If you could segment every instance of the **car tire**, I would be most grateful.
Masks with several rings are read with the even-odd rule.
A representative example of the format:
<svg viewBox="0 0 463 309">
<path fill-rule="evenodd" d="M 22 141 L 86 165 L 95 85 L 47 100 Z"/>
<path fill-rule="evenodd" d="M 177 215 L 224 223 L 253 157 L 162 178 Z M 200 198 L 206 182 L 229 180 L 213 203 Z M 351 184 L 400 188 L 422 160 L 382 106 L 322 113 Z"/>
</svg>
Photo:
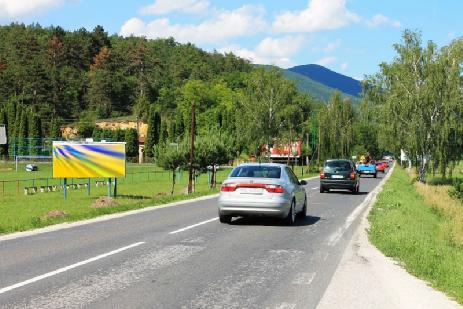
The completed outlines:
<svg viewBox="0 0 463 309">
<path fill-rule="evenodd" d="M 324 187 L 322 186 L 320 186 L 320 193 L 324 193 L 325 191 Z"/>
<path fill-rule="evenodd" d="M 305 219 L 306 218 L 307 208 L 307 197 L 305 197 L 305 199 L 303 207 L 301 211 L 302 212 L 299 212 L 297 216 L 301 219 Z"/>
<path fill-rule="evenodd" d="M 373 177 L 376 178 L 377 178 L 377 173 L 375 173 Z"/>
<path fill-rule="evenodd" d="M 288 225 L 293 225 L 295 222 L 296 217 L 295 210 L 295 206 L 296 204 L 294 199 L 291 204 L 290 211 L 288 213 L 287 217 L 285 219 L 285 224 Z"/>
<path fill-rule="evenodd" d="M 223 215 L 219 214 L 219 220 L 221 223 L 230 224 L 232 220 L 232 216 L 228 215 Z"/>
</svg>

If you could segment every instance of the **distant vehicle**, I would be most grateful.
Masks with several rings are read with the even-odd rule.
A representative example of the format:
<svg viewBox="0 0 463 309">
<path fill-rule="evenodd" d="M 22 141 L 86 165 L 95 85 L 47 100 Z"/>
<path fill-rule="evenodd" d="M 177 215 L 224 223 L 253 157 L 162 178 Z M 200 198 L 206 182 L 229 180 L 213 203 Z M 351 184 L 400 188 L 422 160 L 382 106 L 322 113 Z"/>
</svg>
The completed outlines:
<svg viewBox="0 0 463 309">
<path fill-rule="evenodd" d="M 360 175 L 358 176 L 365 175 L 371 175 L 375 178 L 377 178 L 377 172 L 376 165 L 374 161 L 371 161 L 367 163 L 360 162 L 357 166 L 357 173 Z"/>
<path fill-rule="evenodd" d="M 377 172 L 380 172 L 385 173 L 387 168 L 389 167 L 389 165 L 387 161 L 378 161 L 380 162 L 376 162 L 376 168 Z"/>
<path fill-rule="evenodd" d="M 230 175 L 224 182 L 221 188 L 218 211 L 220 222 L 229 224 L 234 216 L 263 216 L 283 218 L 289 226 L 294 223 L 297 216 L 303 219 L 306 215 L 307 207 L 307 199 L 304 186 L 308 184 L 305 180 L 299 181 L 297 177 L 289 167 L 283 164 L 265 163 L 260 164 L 256 163 L 243 164 L 233 169 Z"/>
<path fill-rule="evenodd" d="M 360 183 L 359 176 L 356 170 L 355 166 L 352 161 L 339 159 L 332 160 L 328 160 L 324 163 L 324 167 L 320 173 L 320 194 L 331 189 L 345 189 L 349 190 L 353 193 L 358 193 L 360 189 Z"/>
</svg>

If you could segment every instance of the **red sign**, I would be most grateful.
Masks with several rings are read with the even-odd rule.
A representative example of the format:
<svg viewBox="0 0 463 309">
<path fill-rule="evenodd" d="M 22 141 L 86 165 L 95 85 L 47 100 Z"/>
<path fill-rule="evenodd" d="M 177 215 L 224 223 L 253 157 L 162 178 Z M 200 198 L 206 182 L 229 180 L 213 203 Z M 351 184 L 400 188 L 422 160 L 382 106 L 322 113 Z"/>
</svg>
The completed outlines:
<svg viewBox="0 0 463 309">
<path fill-rule="evenodd" d="M 292 158 L 301 157 L 302 153 L 301 149 L 302 143 L 301 139 L 300 141 L 292 142 L 289 144 L 284 145 L 278 144 L 268 145 L 263 145 L 263 152 L 269 152 L 270 150 L 270 157 L 273 158 L 279 158 L 288 157 Z"/>
</svg>

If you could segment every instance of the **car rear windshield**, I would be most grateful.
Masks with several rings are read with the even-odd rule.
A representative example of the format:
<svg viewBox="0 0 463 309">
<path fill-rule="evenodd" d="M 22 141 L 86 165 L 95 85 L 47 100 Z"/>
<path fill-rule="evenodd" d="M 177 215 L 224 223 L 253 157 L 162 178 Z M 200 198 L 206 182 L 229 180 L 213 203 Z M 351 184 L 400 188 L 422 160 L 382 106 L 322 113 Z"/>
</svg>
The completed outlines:
<svg viewBox="0 0 463 309">
<path fill-rule="evenodd" d="M 281 168 L 277 166 L 256 166 L 253 165 L 249 166 L 241 166 L 234 169 L 229 177 L 241 177 L 262 178 L 272 178 L 279 179 L 281 176 Z"/>
<path fill-rule="evenodd" d="M 352 169 L 351 165 L 349 162 L 345 161 L 331 161 L 325 163 L 325 171 L 328 172 L 334 172 L 339 171 L 337 172 L 346 171 L 351 171 Z"/>
</svg>

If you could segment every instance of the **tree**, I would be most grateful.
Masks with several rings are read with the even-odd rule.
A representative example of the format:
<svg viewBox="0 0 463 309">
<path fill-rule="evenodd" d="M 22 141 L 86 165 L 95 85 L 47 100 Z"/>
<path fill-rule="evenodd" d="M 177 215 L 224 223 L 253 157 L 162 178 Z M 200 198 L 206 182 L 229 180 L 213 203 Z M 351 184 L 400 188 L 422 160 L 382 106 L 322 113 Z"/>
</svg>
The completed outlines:
<svg viewBox="0 0 463 309">
<path fill-rule="evenodd" d="M 194 163 L 195 167 L 201 170 L 205 171 L 210 167 L 212 172 L 211 183 L 211 188 L 214 188 L 216 184 L 216 170 L 215 166 L 221 164 L 227 163 L 231 160 L 232 155 L 228 150 L 224 143 L 218 135 L 210 133 L 198 137 L 195 144 L 195 152 Z"/>
<path fill-rule="evenodd" d="M 284 107 L 291 104 L 295 96 L 296 92 L 295 85 L 283 78 L 280 71 L 274 70 L 257 69 L 248 76 L 243 94 L 240 98 L 238 108 L 241 114 L 237 118 L 237 125 L 238 133 L 241 143 L 252 145 L 251 150 L 257 150 L 261 144 L 265 143 L 272 144 L 274 139 L 280 137 L 284 127 L 289 125 L 284 116 Z"/>
<path fill-rule="evenodd" d="M 41 150 L 40 148 L 42 144 L 43 133 L 42 132 L 42 126 L 40 117 L 35 113 L 30 111 L 29 115 L 29 119 L 30 119 L 29 123 L 28 136 L 30 138 L 30 142 L 29 144 L 30 152 L 29 150 L 30 155 L 36 155 L 36 156 L 41 154 Z"/>
<path fill-rule="evenodd" d="M 28 117 L 29 119 L 28 110 L 26 109 L 21 109 L 20 116 L 20 120 L 17 135 L 17 155 L 27 155 L 29 154 L 28 147 Z"/>
<path fill-rule="evenodd" d="M 109 69 L 111 53 L 110 49 L 104 46 L 96 56 L 95 55 L 94 61 L 90 68 L 89 79 L 88 99 L 90 107 L 96 114 L 98 118 L 106 118 L 110 117 L 112 109 L 111 92 L 111 81 L 112 77 Z"/>
<path fill-rule="evenodd" d="M 172 173 L 172 184 L 171 195 L 175 194 L 174 193 L 176 181 L 176 171 L 180 168 L 185 167 L 188 161 L 188 148 L 187 143 L 182 142 L 182 143 L 175 145 L 171 145 L 168 143 L 162 143 L 157 146 L 155 150 L 156 156 L 156 160 L 157 164 L 166 170 L 170 170 Z"/>
<path fill-rule="evenodd" d="M 320 130 L 319 134 L 321 147 L 320 151 L 322 157 L 329 158 L 348 158 L 351 154 L 351 148 L 354 142 L 353 131 L 354 122 L 355 120 L 351 102 L 342 98 L 340 92 L 334 92 L 328 104 L 320 108 L 318 115 L 318 121 Z"/>
<path fill-rule="evenodd" d="M 137 157 L 139 149 L 138 134 L 136 129 L 129 128 L 125 130 L 126 153 L 127 157 Z"/>
<path fill-rule="evenodd" d="M 381 120 L 380 129 L 390 136 L 381 136 L 382 143 L 392 145 L 397 154 L 401 148 L 406 150 L 416 165 L 420 167 L 420 180 L 424 181 L 425 173 L 429 166 L 427 163 L 432 160 L 431 168 L 435 171 L 438 167 L 445 178 L 448 168 L 452 169 L 456 162 L 461 159 L 463 143 L 463 125 L 462 84 L 463 40 L 457 40 L 439 50 L 431 40 L 423 48 L 421 34 L 407 30 L 403 34 L 403 43 L 394 45 L 397 55 L 391 63 L 382 63 L 380 72 L 368 78 L 364 84 L 367 97 L 370 102 L 376 106 L 378 111 L 387 111 Z"/>
<path fill-rule="evenodd" d="M 61 129 L 62 124 L 63 126 L 63 120 L 59 117 L 54 117 L 51 119 L 50 126 L 48 136 L 54 138 L 58 138 L 58 139 L 62 138 Z"/>
<path fill-rule="evenodd" d="M 154 157 L 154 145 L 157 145 L 159 143 L 160 137 L 161 119 L 159 113 L 153 108 L 151 108 L 150 111 L 148 119 L 148 128 L 147 135 L 145 141 L 145 155 L 148 157 Z"/>
</svg>

